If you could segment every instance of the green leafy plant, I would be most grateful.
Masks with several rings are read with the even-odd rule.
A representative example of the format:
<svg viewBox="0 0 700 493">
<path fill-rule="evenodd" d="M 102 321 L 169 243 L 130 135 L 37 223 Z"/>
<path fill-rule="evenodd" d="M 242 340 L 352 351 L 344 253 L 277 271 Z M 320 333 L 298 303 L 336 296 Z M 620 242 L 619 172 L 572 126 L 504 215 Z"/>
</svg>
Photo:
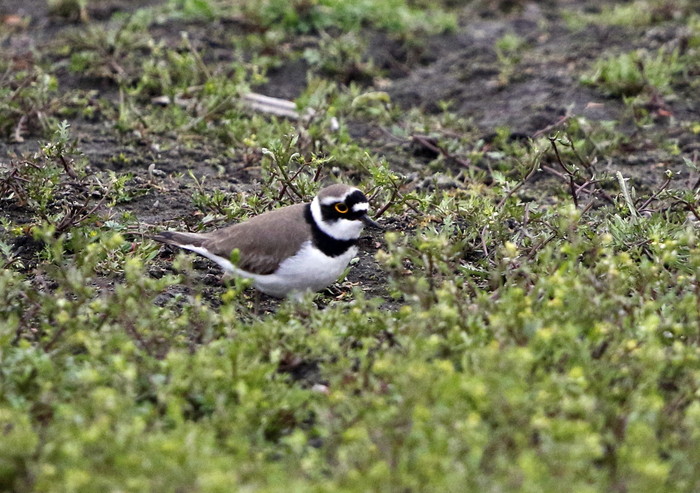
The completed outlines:
<svg viewBox="0 0 700 493">
<path fill-rule="evenodd" d="M 139 55 L 149 51 L 153 41 L 147 32 L 145 28 L 152 19 L 150 11 L 141 9 L 128 16 L 117 15 L 119 21 L 115 26 L 105 29 L 100 26 L 88 24 L 85 29 L 78 32 L 70 32 L 65 35 L 65 41 L 70 48 L 70 67 L 72 71 L 88 76 L 105 79 L 121 84 L 129 82 L 137 75 L 142 60 Z"/>
<path fill-rule="evenodd" d="M 378 75 L 378 71 L 374 66 L 371 60 L 367 61 L 363 57 L 366 47 L 364 41 L 355 33 L 346 33 L 334 38 L 322 32 L 318 47 L 306 48 L 303 53 L 304 58 L 314 70 L 322 73 L 327 76 L 333 76 L 345 82 L 356 80 L 370 81 L 374 76 Z"/>
<path fill-rule="evenodd" d="M 401 0 L 382 1 L 376 2 L 362 1 L 351 4 L 334 0 L 326 0 L 316 3 L 299 0 L 292 2 L 281 2 L 277 0 L 268 0 L 262 4 L 242 3 L 238 8 L 249 19 L 265 27 L 280 25 L 289 31 L 305 33 L 324 30 L 335 26 L 343 31 L 356 31 L 365 23 L 396 33 L 414 32 L 421 31 L 436 33 L 455 28 L 455 16 L 442 8 L 436 9 L 430 17 L 422 16 L 422 11 Z"/>
<path fill-rule="evenodd" d="M 522 51 L 525 47 L 525 41 L 514 33 L 507 33 L 496 41 L 495 48 L 500 67 L 499 82 L 503 85 L 508 84 L 516 74 L 516 67 L 522 56 Z"/>
<path fill-rule="evenodd" d="M 46 133 L 55 123 L 54 115 L 58 110 L 60 105 L 59 98 L 57 94 L 58 84 L 56 77 L 36 66 L 34 66 L 26 70 L 15 70 L 5 69 L 0 77 L 0 137 L 10 137 L 17 142 L 23 142 L 25 134 L 31 132 Z"/>
<path fill-rule="evenodd" d="M 603 6 L 599 13 L 567 13 L 570 26 L 580 28 L 584 25 L 597 24 L 623 26 L 647 26 L 691 14 L 692 10 L 691 4 L 686 0 L 677 1 L 663 0 L 635 0 L 628 3 Z"/>
<path fill-rule="evenodd" d="M 617 56 L 610 55 L 597 61 L 591 74 L 584 76 L 581 80 L 586 84 L 598 86 L 611 96 L 625 96 L 636 95 L 647 89 L 665 93 L 669 91 L 672 78 L 680 69 L 678 52 L 660 49 L 655 56 L 647 52 L 639 51 L 624 53 Z"/>
</svg>

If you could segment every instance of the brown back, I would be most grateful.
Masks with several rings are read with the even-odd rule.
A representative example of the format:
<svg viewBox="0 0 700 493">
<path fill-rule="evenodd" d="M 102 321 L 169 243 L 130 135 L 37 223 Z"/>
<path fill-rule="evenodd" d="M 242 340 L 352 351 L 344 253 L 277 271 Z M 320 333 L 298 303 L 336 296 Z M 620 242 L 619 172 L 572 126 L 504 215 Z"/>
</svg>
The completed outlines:
<svg viewBox="0 0 700 493">
<path fill-rule="evenodd" d="M 247 221 L 229 226 L 222 229 L 200 235 L 205 238 L 201 245 L 212 253 L 226 258 L 230 257 L 232 251 L 237 248 L 240 253 L 240 259 L 237 267 L 252 273 L 265 275 L 274 272 L 282 261 L 296 253 L 304 242 L 311 240 L 312 236 L 311 230 L 303 215 L 308 204 L 296 204 L 268 212 L 254 217 Z"/>
</svg>

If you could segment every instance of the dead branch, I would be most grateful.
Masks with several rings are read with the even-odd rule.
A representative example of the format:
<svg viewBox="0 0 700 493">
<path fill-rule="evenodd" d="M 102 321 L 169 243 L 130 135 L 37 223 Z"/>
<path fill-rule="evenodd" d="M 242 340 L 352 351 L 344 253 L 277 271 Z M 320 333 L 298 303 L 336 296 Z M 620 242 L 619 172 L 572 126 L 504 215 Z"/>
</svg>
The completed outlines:
<svg viewBox="0 0 700 493">
<path fill-rule="evenodd" d="M 539 130 L 532 134 L 533 139 L 542 135 L 548 133 L 553 129 L 561 125 L 569 120 L 570 116 L 562 116 L 555 122 Z"/>
<path fill-rule="evenodd" d="M 417 143 L 427 149 L 448 159 L 452 160 L 463 167 L 469 167 L 472 165 L 471 160 L 458 157 L 449 152 L 441 146 L 433 139 L 428 136 L 419 134 L 415 134 L 411 136 L 411 141 Z"/>
<path fill-rule="evenodd" d="M 657 191 L 650 196 L 638 209 L 643 211 L 647 206 L 659 196 L 668 186 L 672 180 L 673 176 L 672 174 L 668 176 L 664 182 Z"/>
<path fill-rule="evenodd" d="M 15 127 L 13 134 L 13 141 L 19 143 L 24 142 L 24 139 L 22 135 L 26 130 L 26 125 L 27 115 L 23 113 L 20 118 Z"/>
<path fill-rule="evenodd" d="M 570 191 L 574 204 L 578 209 L 578 198 L 575 185 L 576 184 L 575 177 L 575 173 L 568 168 L 563 162 L 559 153 L 558 148 L 556 144 L 556 137 L 549 137 L 548 139 L 552 146 L 558 163 L 564 171 L 568 180 Z"/>
</svg>

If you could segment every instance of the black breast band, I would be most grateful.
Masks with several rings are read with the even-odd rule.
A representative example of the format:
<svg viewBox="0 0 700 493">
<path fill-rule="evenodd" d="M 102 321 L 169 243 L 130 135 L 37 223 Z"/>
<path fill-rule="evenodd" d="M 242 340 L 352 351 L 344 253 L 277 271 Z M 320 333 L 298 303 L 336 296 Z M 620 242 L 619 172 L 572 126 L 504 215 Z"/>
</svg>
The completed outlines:
<svg viewBox="0 0 700 493">
<path fill-rule="evenodd" d="M 334 238 L 321 230 L 314 219 L 311 209 L 311 204 L 306 204 L 304 215 L 306 220 L 310 225 L 312 229 L 313 241 L 314 245 L 325 254 L 329 256 L 334 257 L 341 255 L 348 251 L 348 249 L 355 245 L 357 241 L 356 239 L 346 240 L 342 240 Z"/>
</svg>

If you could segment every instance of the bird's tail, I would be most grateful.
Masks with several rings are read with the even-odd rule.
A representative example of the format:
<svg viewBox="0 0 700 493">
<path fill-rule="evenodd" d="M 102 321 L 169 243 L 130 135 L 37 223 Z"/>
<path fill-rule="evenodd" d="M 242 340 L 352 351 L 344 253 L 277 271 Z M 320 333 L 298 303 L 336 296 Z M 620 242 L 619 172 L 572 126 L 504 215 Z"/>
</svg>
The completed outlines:
<svg viewBox="0 0 700 493">
<path fill-rule="evenodd" d="M 196 233 L 190 233 L 166 231 L 150 236 L 150 238 L 155 241 L 183 248 L 192 247 L 200 247 L 206 239 L 204 235 Z"/>
</svg>

